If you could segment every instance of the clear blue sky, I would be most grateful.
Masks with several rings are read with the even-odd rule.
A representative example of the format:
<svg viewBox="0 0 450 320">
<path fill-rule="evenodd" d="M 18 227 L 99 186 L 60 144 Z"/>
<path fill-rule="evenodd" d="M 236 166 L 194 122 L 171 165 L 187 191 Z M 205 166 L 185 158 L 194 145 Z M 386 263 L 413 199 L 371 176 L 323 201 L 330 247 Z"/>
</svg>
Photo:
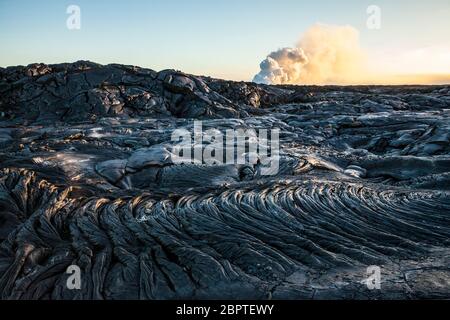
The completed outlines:
<svg viewBox="0 0 450 320">
<path fill-rule="evenodd" d="M 4 66 L 42 62 L 48 63 L 67 62 L 84 59 L 102 63 L 119 63 L 139 65 L 158 70 L 166 68 L 176 68 L 190 73 L 210 75 L 247 81 L 257 72 L 259 63 L 269 52 L 285 46 L 292 46 L 306 29 L 317 22 L 341 25 L 349 24 L 360 30 L 362 46 L 370 50 L 400 47 L 416 48 L 439 45 L 450 45 L 450 0 L 444 0 L 342 0 L 315 0 L 309 1 L 291 0 L 128 0 L 0 0 L 0 66 Z M 366 7 L 372 3 L 382 8 L 382 29 L 375 31 L 366 29 Z M 71 31 L 66 28 L 66 9 L 71 3 L 81 7 L 81 30 Z"/>
</svg>

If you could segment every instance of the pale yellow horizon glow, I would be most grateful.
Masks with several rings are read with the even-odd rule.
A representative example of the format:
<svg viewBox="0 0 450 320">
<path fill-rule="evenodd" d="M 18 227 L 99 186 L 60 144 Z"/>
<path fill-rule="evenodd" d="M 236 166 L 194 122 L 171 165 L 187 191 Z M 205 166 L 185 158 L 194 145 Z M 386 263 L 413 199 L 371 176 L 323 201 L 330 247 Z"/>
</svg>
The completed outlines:
<svg viewBox="0 0 450 320">
<path fill-rule="evenodd" d="M 379 74 L 367 75 L 367 77 L 362 77 L 358 80 L 351 81 L 339 83 L 329 83 L 327 84 L 358 85 L 450 85 L 450 73 L 448 74 Z"/>
<path fill-rule="evenodd" d="M 421 48 L 398 49 L 387 51 L 377 51 L 367 55 L 367 79 L 370 83 L 389 84 L 450 84 L 450 46 L 444 45 L 435 45 Z M 364 80 L 364 75 L 360 78 Z"/>
</svg>

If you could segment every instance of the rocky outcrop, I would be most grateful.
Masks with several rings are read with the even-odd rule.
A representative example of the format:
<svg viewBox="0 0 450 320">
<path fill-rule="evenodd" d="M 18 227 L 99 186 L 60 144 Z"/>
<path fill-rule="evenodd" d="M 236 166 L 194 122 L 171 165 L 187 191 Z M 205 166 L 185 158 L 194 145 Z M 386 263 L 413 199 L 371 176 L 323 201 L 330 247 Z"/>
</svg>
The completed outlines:
<svg viewBox="0 0 450 320">
<path fill-rule="evenodd" d="M 151 70 L 131 66 L 113 65 L 104 66 L 93 63 L 80 61 L 74 64 L 46 65 L 38 64 L 22 67 L 5 68 L 1 72 L 0 90 L 2 97 L 0 108 L 4 118 L 19 116 L 33 122 L 48 123 L 56 121 L 72 122 L 83 121 L 94 121 L 99 117 L 105 116 L 138 117 L 142 116 L 161 117 L 167 116 L 200 118 L 209 116 L 221 118 L 238 116 L 240 111 L 245 112 L 232 102 L 219 94 L 210 90 L 201 78 L 189 75 L 172 70 L 166 70 L 158 73 Z"/>
</svg>

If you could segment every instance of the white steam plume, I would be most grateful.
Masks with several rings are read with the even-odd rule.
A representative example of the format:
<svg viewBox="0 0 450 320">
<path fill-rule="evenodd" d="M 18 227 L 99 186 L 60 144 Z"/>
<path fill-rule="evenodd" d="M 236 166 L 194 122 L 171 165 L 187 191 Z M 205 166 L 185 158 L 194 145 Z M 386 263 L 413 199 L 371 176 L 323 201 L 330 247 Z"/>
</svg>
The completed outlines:
<svg viewBox="0 0 450 320">
<path fill-rule="evenodd" d="M 364 74 L 365 55 L 359 44 L 359 35 L 357 30 L 350 26 L 333 26 L 317 24 L 307 30 L 295 48 L 284 48 L 271 53 L 260 65 L 261 71 L 254 77 L 253 81 L 258 83 L 273 84 L 325 84 L 332 83 L 341 84 L 357 82 Z"/>
</svg>

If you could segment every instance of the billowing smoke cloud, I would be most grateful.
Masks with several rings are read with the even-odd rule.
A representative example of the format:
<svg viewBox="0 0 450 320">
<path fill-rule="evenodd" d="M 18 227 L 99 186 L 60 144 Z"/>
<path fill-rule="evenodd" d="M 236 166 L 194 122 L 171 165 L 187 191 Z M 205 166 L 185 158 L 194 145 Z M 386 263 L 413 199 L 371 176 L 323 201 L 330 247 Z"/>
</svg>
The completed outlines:
<svg viewBox="0 0 450 320">
<path fill-rule="evenodd" d="M 254 77 L 254 82 L 261 83 L 272 84 L 295 83 L 296 80 L 300 78 L 302 70 L 308 62 L 308 59 L 301 48 L 284 48 L 277 51 L 273 52 L 260 64 L 261 72 Z"/>
<path fill-rule="evenodd" d="M 307 30 L 295 48 L 284 48 L 269 54 L 267 58 L 260 64 L 261 71 L 254 77 L 253 81 L 258 83 L 273 84 L 323 84 L 332 83 L 341 84 L 357 82 L 364 73 L 365 55 L 359 44 L 359 34 L 357 30 L 350 26 L 333 26 L 318 24 Z"/>
</svg>

